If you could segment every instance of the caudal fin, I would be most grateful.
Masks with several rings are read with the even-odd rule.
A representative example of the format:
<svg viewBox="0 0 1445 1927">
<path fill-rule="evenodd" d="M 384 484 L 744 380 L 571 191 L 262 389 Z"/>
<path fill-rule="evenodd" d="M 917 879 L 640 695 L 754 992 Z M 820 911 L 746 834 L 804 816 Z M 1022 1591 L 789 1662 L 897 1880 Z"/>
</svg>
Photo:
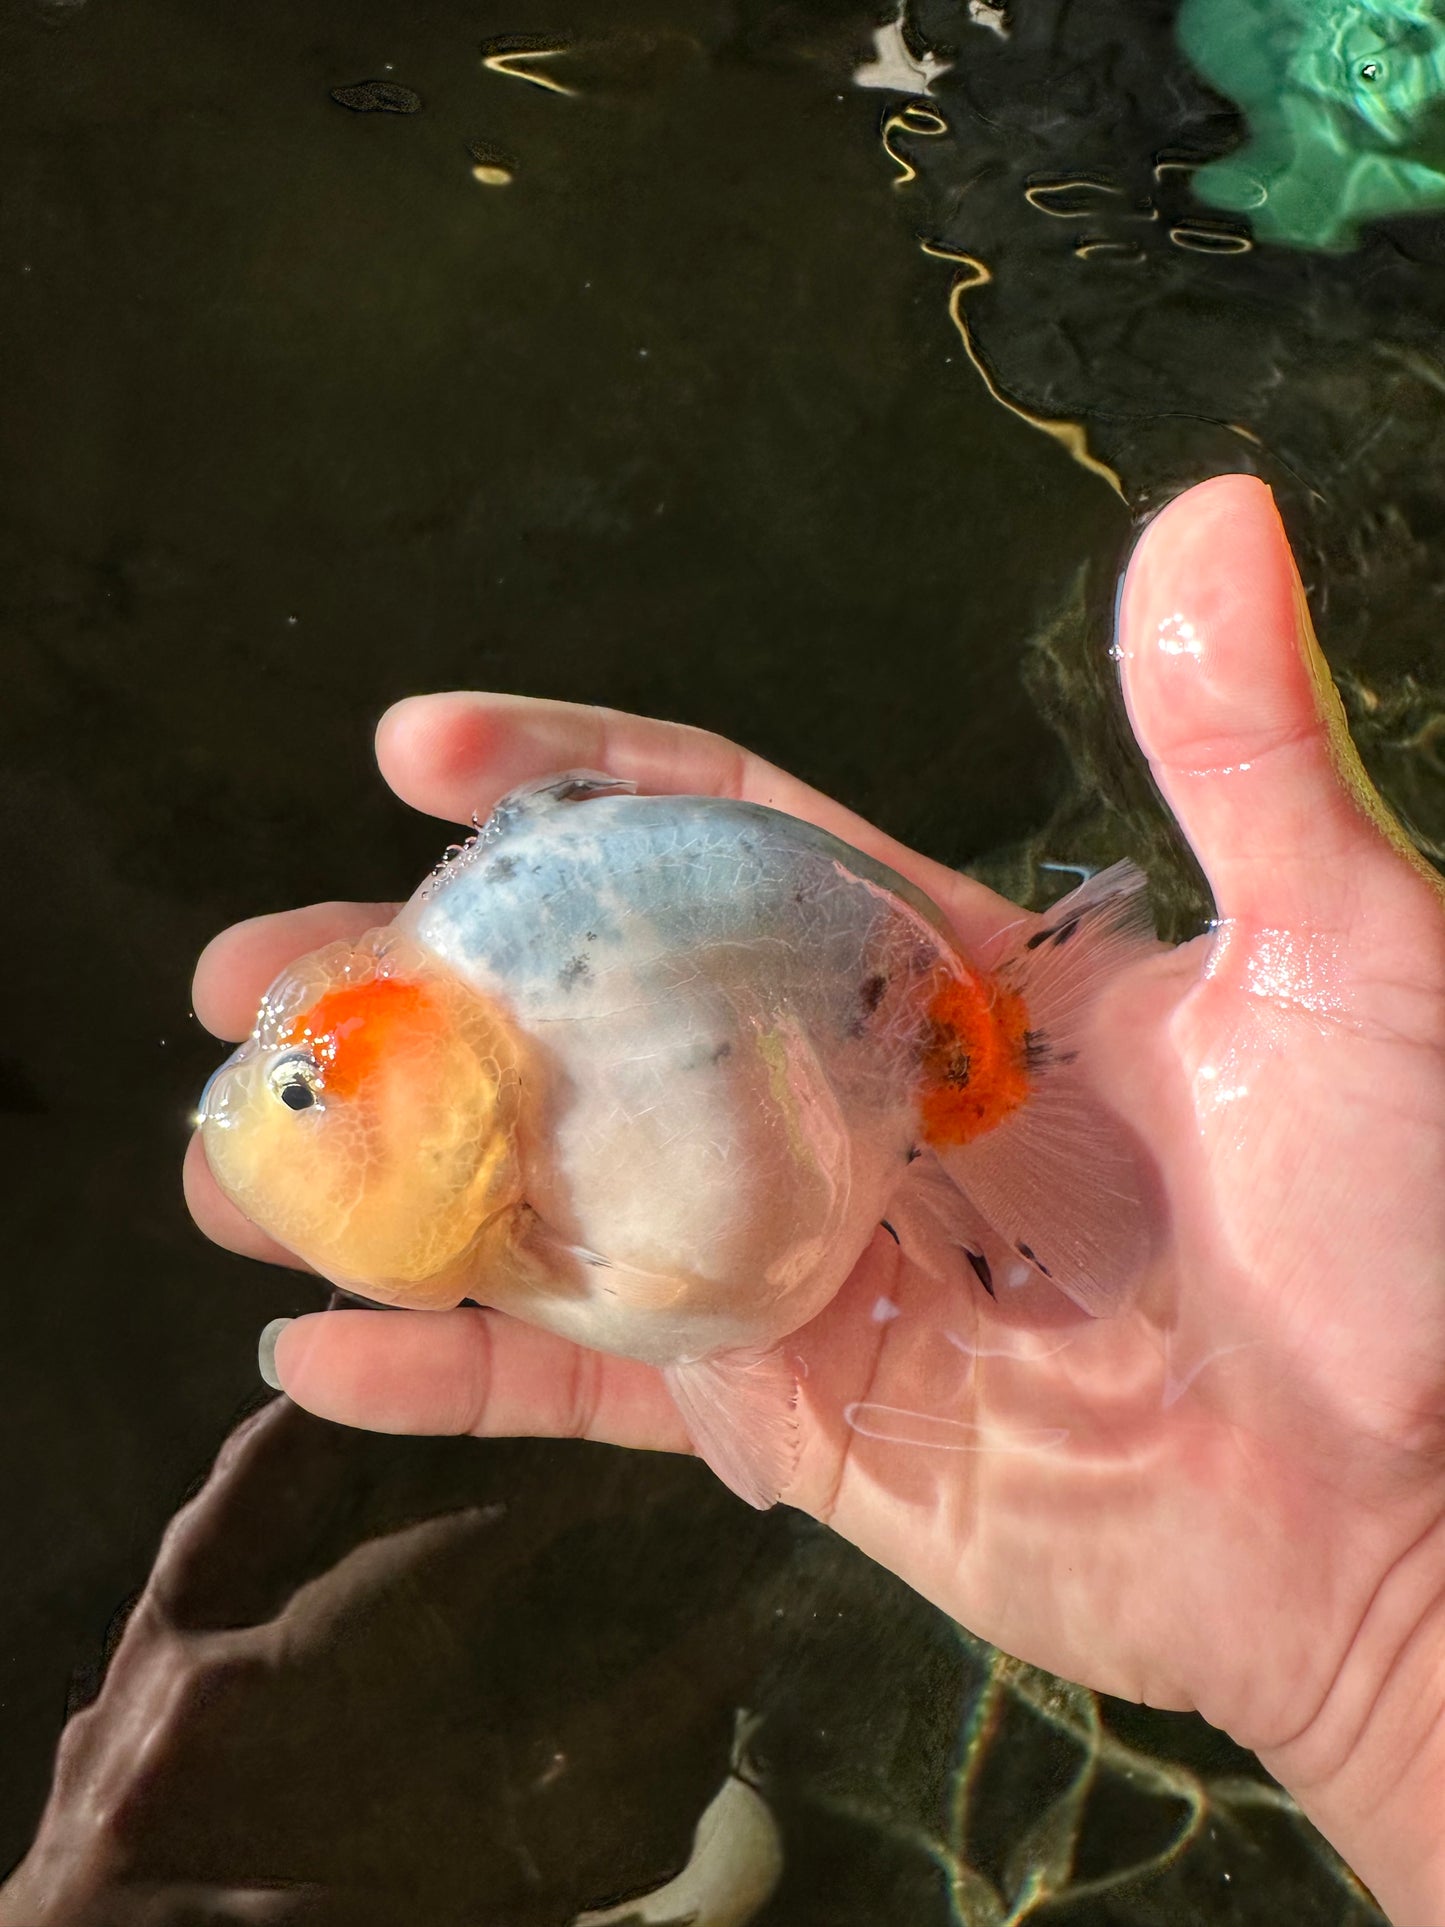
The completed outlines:
<svg viewBox="0 0 1445 1927">
<path fill-rule="evenodd" d="M 1027 1007 L 1029 1095 L 1002 1123 L 962 1146 L 938 1149 L 939 1164 L 1014 1251 L 1091 1315 L 1108 1315 L 1124 1304 L 1148 1254 L 1149 1230 L 1139 1154 L 1125 1128 L 1093 1092 L 1078 1056 L 1085 1020 L 1103 985 L 1156 942 L 1149 916 L 1143 873 L 1123 862 L 1100 873 L 1056 904 L 1042 925 L 1006 939 L 991 971 Z"/>
</svg>

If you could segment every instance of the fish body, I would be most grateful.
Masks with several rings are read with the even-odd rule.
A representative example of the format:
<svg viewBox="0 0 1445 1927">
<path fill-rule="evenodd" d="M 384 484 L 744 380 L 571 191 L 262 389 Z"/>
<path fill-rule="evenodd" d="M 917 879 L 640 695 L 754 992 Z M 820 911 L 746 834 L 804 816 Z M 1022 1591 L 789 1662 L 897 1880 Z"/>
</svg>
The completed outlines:
<svg viewBox="0 0 1445 1927">
<path fill-rule="evenodd" d="M 301 961 L 271 988 L 252 1037 L 207 1088 L 201 1125 L 213 1171 L 241 1208 L 336 1282 L 388 1303 L 444 1306 L 472 1297 L 585 1344 L 661 1366 L 700 1449 L 744 1496 L 769 1503 L 784 1475 L 791 1382 L 780 1344 L 833 1298 L 885 1217 L 935 1254 L 977 1247 L 980 1213 L 1027 1261 L 1092 1310 L 1107 1309 L 1138 1265 L 1142 1219 L 1119 1136 L 1081 1086 L 1070 1041 L 1095 987 L 1137 941 L 1137 873 L 1095 880 L 1044 934 L 1027 933 L 988 971 L 965 959 L 937 908 L 903 877 L 817 828 L 760 806 L 718 798 L 640 796 L 606 778 L 571 774 L 515 794 L 426 881 L 388 929 Z M 1074 1123 L 1074 1167 L 1060 1160 L 1059 1120 Z M 1059 1196 L 1027 1196 L 1029 1175 Z"/>
</svg>

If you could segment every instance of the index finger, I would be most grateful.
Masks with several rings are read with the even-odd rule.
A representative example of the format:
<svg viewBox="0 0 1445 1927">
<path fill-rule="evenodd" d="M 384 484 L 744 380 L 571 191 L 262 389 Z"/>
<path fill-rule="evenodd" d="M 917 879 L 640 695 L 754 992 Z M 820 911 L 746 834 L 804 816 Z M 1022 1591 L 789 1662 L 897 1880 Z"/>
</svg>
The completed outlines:
<svg viewBox="0 0 1445 1927">
<path fill-rule="evenodd" d="M 387 711 L 377 728 L 376 749 L 381 772 L 400 798 L 422 811 L 456 823 L 485 816 L 504 793 L 529 780 L 573 768 L 594 768 L 634 782 L 646 793 L 721 796 L 760 804 L 813 823 L 894 869 L 924 890 L 953 919 L 965 941 L 980 942 L 1017 914 L 1015 907 L 975 880 L 908 849 L 849 809 L 746 749 L 707 730 L 590 705 L 481 692 L 453 692 L 405 698 Z"/>
<path fill-rule="evenodd" d="M 371 928 L 391 922 L 396 913 L 397 904 L 328 902 L 281 912 L 265 913 L 228 927 L 209 942 L 197 962 L 192 982 L 192 1006 L 204 1028 L 221 1039 L 237 1043 L 251 1031 L 260 995 L 281 971 L 303 954 L 343 938 L 355 939 Z"/>
</svg>

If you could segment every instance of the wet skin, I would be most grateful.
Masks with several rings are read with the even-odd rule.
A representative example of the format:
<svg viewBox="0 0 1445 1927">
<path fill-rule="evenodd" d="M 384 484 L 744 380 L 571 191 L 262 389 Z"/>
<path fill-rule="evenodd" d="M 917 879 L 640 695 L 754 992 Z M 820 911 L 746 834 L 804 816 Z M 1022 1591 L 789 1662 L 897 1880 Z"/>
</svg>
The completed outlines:
<svg viewBox="0 0 1445 1927">
<path fill-rule="evenodd" d="M 1136 551 L 1121 609 L 1120 660 L 1134 733 L 1215 890 L 1218 931 L 1134 966 L 1100 1008 L 1095 1043 L 1107 1092 L 1156 1160 L 1163 1226 L 1143 1291 L 1127 1314 L 1092 1322 L 1039 1288 L 990 1296 L 934 1276 L 881 1228 L 843 1293 L 794 1342 L 802 1376 L 800 1469 L 786 1499 L 818 1515 L 981 1635 L 1054 1672 L 1161 1707 L 1194 1708 L 1258 1751 L 1400 1919 L 1425 1918 L 1439 1897 L 1429 1810 L 1445 1774 L 1440 1722 L 1445 1643 L 1445 896 L 1366 790 L 1305 619 L 1298 581 L 1267 490 L 1232 476 L 1193 489 L 1153 521 Z M 652 1368 L 590 1352 L 489 1311 L 323 1313 L 291 1323 L 275 1359 L 288 1394 L 319 1414 L 378 1430 L 586 1436 L 649 1449 L 687 1450 L 681 1424 Z M 561 767 L 598 767 L 658 791 L 738 795 L 810 819 L 894 866 L 940 904 L 971 948 L 1019 913 L 982 887 L 896 845 L 826 798 L 730 744 L 692 729 L 570 705 L 460 693 L 409 700 L 382 719 L 377 752 L 386 780 L 416 808 L 461 822 L 518 783 Z M 300 952 L 378 922 L 378 906 L 330 904 L 239 925 L 212 942 L 196 973 L 196 1011 L 219 1038 L 240 1038 L 270 977 Z M 221 1199 L 193 1145 L 186 1178 L 196 1221 L 223 1245 L 289 1263 Z"/>
</svg>

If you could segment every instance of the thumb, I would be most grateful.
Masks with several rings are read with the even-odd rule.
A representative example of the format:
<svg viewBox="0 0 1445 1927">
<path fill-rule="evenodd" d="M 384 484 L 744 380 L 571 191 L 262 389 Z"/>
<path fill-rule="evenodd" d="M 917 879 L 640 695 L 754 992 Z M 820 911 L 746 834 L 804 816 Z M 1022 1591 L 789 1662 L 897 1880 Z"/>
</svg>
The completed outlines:
<svg viewBox="0 0 1445 1927">
<path fill-rule="evenodd" d="M 1176 499 L 1147 527 L 1130 562 L 1120 606 L 1119 643 L 1125 697 L 1135 735 L 1211 884 L 1220 917 L 1277 926 L 1340 930 L 1355 926 L 1376 882 L 1417 895 L 1423 875 L 1439 883 L 1369 783 L 1348 732 L 1344 711 L 1314 635 L 1302 586 L 1270 491 L 1255 478 L 1233 474 L 1206 482 Z"/>
</svg>

